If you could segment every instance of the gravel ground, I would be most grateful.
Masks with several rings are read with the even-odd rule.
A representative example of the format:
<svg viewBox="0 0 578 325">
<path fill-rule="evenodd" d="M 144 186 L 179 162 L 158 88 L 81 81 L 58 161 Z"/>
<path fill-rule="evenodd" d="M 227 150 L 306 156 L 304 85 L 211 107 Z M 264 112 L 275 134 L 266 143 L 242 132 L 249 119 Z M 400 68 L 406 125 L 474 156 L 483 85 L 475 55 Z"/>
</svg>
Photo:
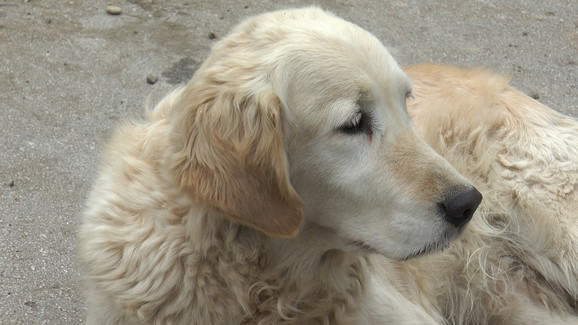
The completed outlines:
<svg viewBox="0 0 578 325">
<path fill-rule="evenodd" d="M 401 1 L 359 0 L 275 1 L 253 0 L 231 1 L 186 1 L 122 0 L 114 1 L 0 0 L 0 324 L 81 324 L 85 313 L 85 299 L 74 257 L 77 227 L 84 200 L 97 171 L 99 149 L 119 122 L 140 116 L 147 102 L 154 102 L 169 90 L 188 79 L 206 56 L 211 45 L 245 17 L 270 10 L 316 4 L 364 27 L 382 40 L 402 65 L 427 61 L 488 68 L 511 76 L 515 86 L 553 108 L 577 117 L 578 2 L 574 0 L 558 1 L 527 0 L 429 1 L 407 0 Z M 107 4 L 119 7 L 123 12 L 117 15 L 107 14 Z"/>
</svg>

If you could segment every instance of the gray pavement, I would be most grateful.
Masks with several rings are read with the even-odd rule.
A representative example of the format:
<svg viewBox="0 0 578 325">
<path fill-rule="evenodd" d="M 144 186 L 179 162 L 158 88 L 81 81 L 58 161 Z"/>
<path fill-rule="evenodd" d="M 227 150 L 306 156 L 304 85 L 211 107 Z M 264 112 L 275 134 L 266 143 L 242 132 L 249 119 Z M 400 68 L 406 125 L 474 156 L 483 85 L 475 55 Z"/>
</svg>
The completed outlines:
<svg viewBox="0 0 578 325">
<path fill-rule="evenodd" d="M 195 1 L 113 0 L 113 4 L 122 7 L 123 13 L 117 16 L 106 14 L 106 1 L 0 0 L 0 324 L 81 324 L 85 313 L 85 299 L 74 257 L 77 229 L 85 198 L 98 169 L 99 150 L 117 124 L 130 118 L 140 118 L 147 101 L 153 103 L 169 90 L 188 79 L 206 56 L 212 43 L 224 36 L 231 27 L 247 16 L 276 9 L 316 4 L 364 27 L 383 41 L 400 63 L 404 65 L 428 61 L 472 67 L 485 67 L 511 76 L 514 85 L 553 108 L 570 115 L 578 116 L 577 74 L 578 70 L 578 0 L 554 1 L 532 0 L 424 1 L 410 0 L 398 1 L 360 0 L 274 1 L 254 0 L 232 1 Z M 146 83 L 148 74 L 159 78 L 155 84 Z"/>
</svg>

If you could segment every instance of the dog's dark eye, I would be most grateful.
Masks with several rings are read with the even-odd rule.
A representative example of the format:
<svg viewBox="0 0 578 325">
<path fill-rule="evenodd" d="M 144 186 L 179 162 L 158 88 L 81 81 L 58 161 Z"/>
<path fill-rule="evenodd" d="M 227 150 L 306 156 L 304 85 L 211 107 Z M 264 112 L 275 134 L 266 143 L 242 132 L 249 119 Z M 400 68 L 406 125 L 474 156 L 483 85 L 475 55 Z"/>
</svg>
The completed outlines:
<svg viewBox="0 0 578 325">
<path fill-rule="evenodd" d="M 337 129 L 343 134 L 350 135 L 354 135 L 363 133 L 367 134 L 371 134 L 371 125 L 369 117 L 363 112 L 358 112 L 352 119 Z"/>
</svg>

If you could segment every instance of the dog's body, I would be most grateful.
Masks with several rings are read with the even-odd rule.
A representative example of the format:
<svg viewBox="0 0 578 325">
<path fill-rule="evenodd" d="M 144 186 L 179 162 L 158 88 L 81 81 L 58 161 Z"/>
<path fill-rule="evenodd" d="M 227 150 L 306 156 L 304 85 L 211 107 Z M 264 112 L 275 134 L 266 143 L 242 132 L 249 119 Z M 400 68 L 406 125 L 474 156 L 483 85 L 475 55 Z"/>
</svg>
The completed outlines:
<svg viewBox="0 0 578 325">
<path fill-rule="evenodd" d="M 463 237 L 443 253 L 427 256 L 422 260 L 410 261 L 420 270 L 431 269 L 431 272 L 417 272 L 423 281 L 434 286 L 426 296 L 438 295 L 438 309 L 454 324 L 578 324 L 578 218 L 576 214 L 578 210 L 578 124 L 574 119 L 561 115 L 509 86 L 507 79 L 484 71 L 476 70 L 462 70 L 445 66 L 421 65 L 405 69 L 414 81 L 415 100 L 408 101 L 408 109 L 419 132 L 430 145 L 462 173 L 467 176 L 484 195 L 484 200 Z M 563 320 L 552 320 L 557 312 L 562 315 Z"/>
<path fill-rule="evenodd" d="M 562 117 L 508 88 L 501 78 L 495 92 L 515 92 L 482 120 L 461 118 L 462 104 L 453 104 L 454 95 L 475 100 L 474 111 L 483 108 L 489 89 L 464 92 L 438 85 L 439 74 L 448 71 L 448 82 L 460 83 L 478 79 L 448 68 L 415 67 L 408 70 L 414 79 L 414 100 L 408 101 L 417 128 L 433 147 L 490 196 L 464 237 L 443 252 L 397 263 L 444 247 L 463 230 L 481 198 L 471 184 L 417 136 L 404 107 L 412 84 L 379 42 L 364 30 L 315 8 L 266 14 L 243 23 L 228 37 L 215 45 L 212 53 L 187 86 L 170 94 L 149 113 L 147 122 L 121 127 L 105 154 L 104 165 L 90 198 L 80 234 L 79 257 L 87 273 L 89 294 L 89 324 L 442 324 L 447 319 L 456 324 L 530 324 L 575 324 L 578 254 L 575 247 L 578 221 L 571 219 L 576 197 L 577 122 Z M 530 142 L 537 129 L 555 138 L 560 132 L 566 139 L 555 145 L 544 138 L 524 152 L 507 151 L 512 140 Z M 549 175 L 565 180 L 552 184 L 546 178 L 536 182 L 523 171 L 530 165 L 538 173 L 555 164 Z M 514 128 L 500 117 L 508 112 L 522 127 Z M 539 127 L 544 116 L 556 122 L 557 128 Z M 429 106 L 455 110 L 449 117 L 437 109 L 431 112 Z M 536 119 L 519 119 L 519 110 Z M 528 240 L 539 230 L 540 240 Z M 490 86 L 493 78 L 480 74 Z"/>
</svg>

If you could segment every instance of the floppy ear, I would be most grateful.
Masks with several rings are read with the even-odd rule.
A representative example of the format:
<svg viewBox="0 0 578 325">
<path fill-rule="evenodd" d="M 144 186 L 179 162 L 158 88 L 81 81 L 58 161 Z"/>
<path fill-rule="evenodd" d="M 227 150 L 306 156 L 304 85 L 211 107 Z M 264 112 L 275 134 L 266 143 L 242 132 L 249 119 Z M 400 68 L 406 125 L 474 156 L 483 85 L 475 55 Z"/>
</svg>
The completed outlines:
<svg viewBox="0 0 578 325">
<path fill-rule="evenodd" d="M 277 95 L 272 91 L 264 91 L 248 94 L 237 89 L 223 89 L 225 85 L 200 85 L 190 84 L 181 97 L 174 126 L 173 143 L 177 143 L 172 168 L 176 181 L 196 202 L 207 205 L 223 213 L 235 221 L 255 228 L 271 236 L 282 237 L 296 237 L 303 220 L 302 203 L 289 181 L 288 166 L 281 120 L 281 103 Z"/>
</svg>

